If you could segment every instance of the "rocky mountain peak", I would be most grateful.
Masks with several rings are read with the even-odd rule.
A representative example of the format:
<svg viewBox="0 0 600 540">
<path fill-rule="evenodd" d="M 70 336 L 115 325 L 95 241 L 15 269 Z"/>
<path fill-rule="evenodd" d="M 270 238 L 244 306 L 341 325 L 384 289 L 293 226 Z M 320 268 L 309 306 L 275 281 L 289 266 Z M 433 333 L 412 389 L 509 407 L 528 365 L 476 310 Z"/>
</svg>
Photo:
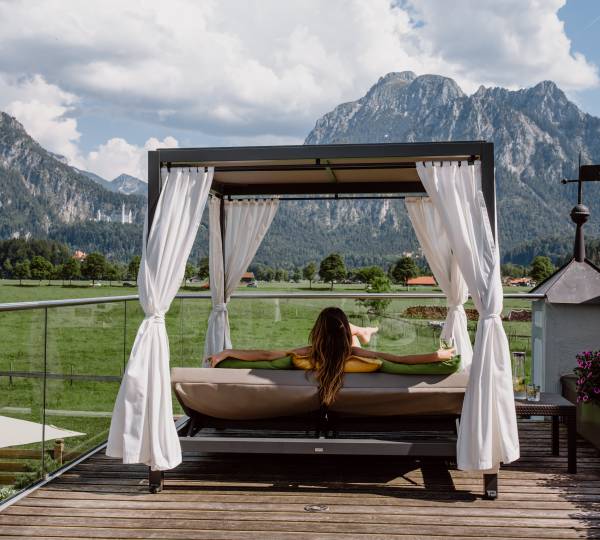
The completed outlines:
<svg viewBox="0 0 600 540">
<path fill-rule="evenodd" d="M 15 236 L 46 236 L 53 227 L 98 219 L 97 215 L 113 215 L 122 209 L 124 203 L 132 212 L 132 219 L 138 223 L 142 222 L 145 200 L 141 197 L 128 197 L 108 191 L 65 162 L 61 157 L 45 150 L 30 136 L 16 119 L 0 111 L 0 201 L 2 208 L 0 215 L 0 239 Z"/>
<path fill-rule="evenodd" d="M 410 71 L 403 71 L 401 72 L 391 72 L 379 78 L 379 79 L 376 85 L 397 84 L 406 84 L 412 82 L 417 76 L 414 72 Z"/>
<path fill-rule="evenodd" d="M 583 158 L 590 162 L 600 162 L 600 120 L 580 111 L 552 81 L 544 81 L 530 88 L 511 90 L 499 87 L 488 88 L 481 86 L 472 96 L 467 96 L 452 79 L 436 75 L 415 76 L 392 73 L 381 78 L 361 99 L 336 108 L 319 119 L 305 141 L 310 144 L 399 142 L 485 139 L 494 143 L 500 236 L 502 246 L 509 249 L 525 241 L 542 238 L 561 231 L 568 235 L 569 228 L 568 211 L 572 204 L 572 193 L 558 183 L 560 179 L 576 174 L 577 155 L 581 150 Z M 600 206 L 600 186 L 588 186 L 589 202 Z M 395 222 L 400 229 L 407 218 L 400 209 Z M 600 234 L 600 225 L 590 223 L 590 234 Z M 536 207 L 536 220 L 531 219 L 531 207 Z"/>
</svg>

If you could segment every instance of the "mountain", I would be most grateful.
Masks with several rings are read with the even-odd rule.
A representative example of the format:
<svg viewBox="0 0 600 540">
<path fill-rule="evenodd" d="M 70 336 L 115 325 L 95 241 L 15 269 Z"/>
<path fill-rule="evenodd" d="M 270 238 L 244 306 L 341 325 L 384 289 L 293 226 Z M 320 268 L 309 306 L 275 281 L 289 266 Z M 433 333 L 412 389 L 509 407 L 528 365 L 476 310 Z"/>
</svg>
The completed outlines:
<svg viewBox="0 0 600 540">
<path fill-rule="evenodd" d="M 122 174 L 110 181 L 105 179 L 95 173 L 72 167 L 75 169 L 81 174 L 92 180 L 108 190 L 117 193 L 125 195 L 139 195 L 147 198 L 147 183 L 133 176 L 126 174 Z"/>
<path fill-rule="evenodd" d="M 147 197 L 147 183 L 133 176 L 125 174 L 122 174 L 109 182 L 110 190 L 126 195 L 139 195 Z"/>
<path fill-rule="evenodd" d="M 319 119 L 305 140 L 305 144 L 405 142 L 485 139 L 495 144 L 498 221 L 501 251 L 508 253 L 522 244 L 541 238 L 560 237 L 573 238 L 573 229 L 568 214 L 575 202 L 575 185 L 563 186 L 559 182 L 563 177 L 576 177 L 578 153 L 581 152 L 582 163 L 600 162 L 600 119 L 580 111 L 553 82 L 545 81 L 529 88 L 514 91 L 501 88 L 480 88 L 472 95 L 466 95 L 453 79 L 435 75 L 416 76 L 412 71 L 384 75 L 361 99 L 340 105 Z M 394 252 L 409 250 L 415 245 L 403 204 L 397 201 L 362 201 L 336 211 L 321 207 L 321 216 L 334 230 L 343 223 L 371 232 L 371 237 L 364 235 L 353 245 L 363 251 L 362 243 L 367 240 L 373 247 L 373 255 L 382 246 L 392 246 Z M 586 204 L 591 207 L 592 217 L 586 228 L 587 235 L 600 235 L 600 186 L 589 184 L 584 187 Z M 298 213 L 293 209 L 281 212 L 277 219 L 293 221 L 287 212 Z M 277 228 L 280 224 L 274 222 L 274 235 L 279 235 Z"/>
<path fill-rule="evenodd" d="M 142 196 L 128 196 L 108 191 L 82 173 L 66 164 L 61 158 L 47 151 L 31 138 L 19 122 L 7 114 L 0 112 L 0 238 L 23 237 L 51 237 L 56 229 L 72 229 L 75 236 L 81 224 L 89 222 L 94 226 L 94 221 L 99 215 L 106 219 L 111 216 L 120 217 L 124 205 L 128 216 L 131 210 L 133 224 L 139 228 L 144 216 L 146 201 Z"/>
<path fill-rule="evenodd" d="M 485 139 L 494 142 L 500 246 L 504 261 L 528 263 L 534 255 L 548 253 L 558 262 L 572 251 L 573 228 L 568 215 L 575 201 L 575 185 L 561 186 L 560 178 L 576 176 L 578 152 L 584 163 L 600 163 L 600 120 L 579 110 L 553 82 L 545 81 L 527 89 L 481 88 L 469 96 L 453 80 L 445 77 L 404 72 L 384 76 L 359 100 L 341 104 L 318 120 L 306 139 L 306 144 L 399 142 Z M 141 227 L 146 201 L 142 196 L 122 193 L 145 193 L 146 184 L 137 178 L 121 176 L 110 182 L 88 172 L 75 170 L 34 142 L 16 120 L 0 112 L 0 239 L 18 235 L 48 236 L 85 251 L 99 249 L 122 260 L 140 251 Z M 348 267 L 390 263 L 404 253 L 419 250 L 401 199 L 349 201 L 281 201 L 279 211 L 253 262 L 284 268 L 302 265 L 311 260 L 318 261 L 332 251 L 344 253 Z M 593 214 L 586 228 L 587 238 L 600 237 L 600 185 L 588 184 L 584 187 L 585 201 Z M 192 261 L 208 253 L 206 214 L 192 252 Z M 92 221 L 96 216 L 120 216 L 123 203 L 132 210 L 133 224 L 123 225 L 116 220 Z M 594 243 L 596 253 L 600 253 L 600 243 Z"/>
</svg>

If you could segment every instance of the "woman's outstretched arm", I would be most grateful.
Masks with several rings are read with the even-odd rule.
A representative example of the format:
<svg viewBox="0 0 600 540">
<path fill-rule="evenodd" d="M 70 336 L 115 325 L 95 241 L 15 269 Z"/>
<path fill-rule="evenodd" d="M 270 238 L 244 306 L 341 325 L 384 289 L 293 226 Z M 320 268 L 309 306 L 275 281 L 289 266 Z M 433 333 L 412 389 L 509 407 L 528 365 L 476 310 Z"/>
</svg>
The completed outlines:
<svg viewBox="0 0 600 540">
<path fill-rule="evenodd" d="M 397 363 L 414 364 L 440 362 L 450 359 L 457 352 L 453 349 L 441 349 L 432 353 L 405 355 L 397 355 L 364 349 L 357 347 L 353 347 L 352 354 L 369 358 L 377 358 Z"/>
<path fill-rule="evenodd" d="M 226 349 L 218 353 L 213 354 L 210 358 L 211 366 L 214 367 L 227 358 L 233 358 L 238 360 L 247 361 L 275 360 L 286 356 L 292 352 L 302 355 L 307 347 L 301 348 L 283 350 L 246 350 Z"/>
</svg>

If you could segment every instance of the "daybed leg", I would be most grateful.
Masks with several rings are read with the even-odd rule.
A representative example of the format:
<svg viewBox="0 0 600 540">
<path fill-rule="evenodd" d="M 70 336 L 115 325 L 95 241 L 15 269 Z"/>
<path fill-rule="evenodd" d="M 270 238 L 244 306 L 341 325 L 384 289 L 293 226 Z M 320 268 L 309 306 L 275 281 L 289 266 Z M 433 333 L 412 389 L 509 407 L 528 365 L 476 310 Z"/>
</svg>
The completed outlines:
<svg viewBox="0 0 600 540">
<path fill-rule="evenodd" d="M 149 491 L 152 493 L 157 493 L 163 490 L 164 475 L 164 471 L 152 470 L 149 466 L 148 470 L 149 474 Z"/>
<path fill-rule="evenodd" d="M 498 477 L 496 473 L 492 474 L 483 474 L 484 484 L 484 498 L 487 500 L 494 500 L 497 498 L 498 482 Z"/>
</svg>

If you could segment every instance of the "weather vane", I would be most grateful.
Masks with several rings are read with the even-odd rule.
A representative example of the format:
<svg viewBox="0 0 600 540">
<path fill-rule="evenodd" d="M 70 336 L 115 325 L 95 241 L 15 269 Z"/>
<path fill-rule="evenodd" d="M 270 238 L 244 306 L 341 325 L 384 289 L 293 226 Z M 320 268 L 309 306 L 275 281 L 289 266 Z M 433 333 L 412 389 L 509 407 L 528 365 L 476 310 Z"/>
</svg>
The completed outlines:
<svg viewBox="0 0 600 540">
<path fill-rule="evenodd" d="M 574 257 L 577 262 L 583 262 L 585 259 L 585 246 L 583 230 L 583 226 L 587 221 L 590 215 L 588 207 L 583 204 L 582 195 L 583 197 L 583 182 L 589 182 L 600 181 L 600 165 L 581 165 L 581 153 L 579 159 L 579 174 L 577 179 L 562 179 L 561 184 L 578 183 L 578 198 L 576 206 L 572 210 L 570 214 L 571 218 L 576 225 L 576 234 L 574 250 Z"/>
</svg>

